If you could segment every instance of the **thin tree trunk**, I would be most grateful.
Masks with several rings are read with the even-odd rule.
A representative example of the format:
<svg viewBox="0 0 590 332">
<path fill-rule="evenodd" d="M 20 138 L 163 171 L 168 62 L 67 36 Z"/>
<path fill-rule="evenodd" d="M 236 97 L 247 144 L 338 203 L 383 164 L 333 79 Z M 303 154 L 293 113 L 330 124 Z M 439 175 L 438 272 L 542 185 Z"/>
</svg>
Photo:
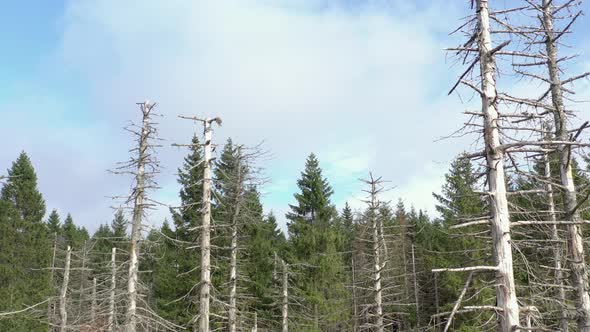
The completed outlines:
<svg viewBox="0 0 590 332">
<path fill-rule="evenodd" d="M 420 325 L 420 316 L 419 297 L 419 293 L 417 277 L 416 273 L 415 254 L 415 247 L 413 243 L 412 245 L 411 250 L 412 258 L 413 279 L 414 285 L 414 295 L 415 299 L 416 315 L 416 321 L 417 319 L 416 325 L 417 329 Z"/>
<path fill-rule="evenodd" d="M 54 292 L 54 273 L 56 256 L 57 244 L 57 232 L 54 232 L 53 252 L 52 257 L 51 267 L 50 274 L 50 278 L 51 292 L 53 296 Z M 48 303 L 48 307 L 47 314 L 49 325 L 49 332 L 55 331 L 53 325 L 55 322 L 55 302 L 53 298 L 51 298 Z"/>
<path fill-rule="evenodd" d="M 357 304 L 356 283 L 356 271 L 354 257 L 354 251 L 353 254 L 351 258 L 352 276 L 352 280 L 353 310 L 353 319 L 354 321 L 353 332 L 357 332 L 359 327 L 359 322 Z"/>
<path fill-rule="evenodd" d="M 82 255 L 82 268 L 81 272 L 80 289 L 79 293 L 78 312 L 78 316 L 82 312 L 82 308 L 84 300 L 84 296 L 85 288 L 84 290 L 86 273 L 85 274 L 86 258 L 87 253 L 86 250 L 87 242 L 85 239 L 84 243 Z"/>
<path fill-rule="evenodd" d="M 230 270 L 230 282 L 229 315 L 229 332 L 236 332 L 237 308 L 237 264 L 238 242 L 238 218 L 241 206 L 242 184 L 243 180 L 242 179 L 241 150 L 238 150 L 236 189 L 235 204 L 231 222 L 231 247 Z"/>
<path fill-rule="evenodd" d="M 440 329 L 438 325 L 439 316 L 438 315 L 440 312 L 439 303 L 438 284 L 438 274 L 436 273 L 434 273 L 434 285 L 435 299 L 436 317 L 434 323 L 435 327 L 435 331 L 441 330 Z"/>
<path fill-rule="evenodd" d="M 282 284 L 282 332 L 288 332 L 288 306 L 289 302 L 288 283 L 288 266 L 284 260 L 282 260 L 283 269 Z"/>
<path fill-rule="evenodd" d="M 147 101 L 141 105 L 142 117 L 142 128 L 139 140 L 136 179 L 136 184 L 134 190 L 134 200 L 131 237 L 130 260 L 128 275 L 128 283 L 127 287 L 128 303 L 126 315 L 126 332 L 135 332 L 137 323 L 136 306 L 137 308 L 137 291 L 139 258 L 139 243 L 141 235 L 141 225 L 144 212 L 145 186 L 145 167 L 148 160 L 148 151 L 149 144 L 148 140 L 151 129 L 150 119 L 149 115 L 152 105 Z"/>
<path fill-rule="evenodd" d="M 211 184 L 212 180 L 211 171 L 211 147 L 212 135 L 211 120 L 207 119 L 204 122 L 204 167 L 203 190 L 202 224 L 201 245 L 201 279 L 200 302 L 200 332 L 209 332 L 210 298 L 211 276 L 210 256 L 211 252 L 210 242 L 211 222 Z"/>
<path fill-rule="evenodd" d="M 385 264 L 382 265 L 381 260 L 381 245 L 382 247 L 381 238 L 379 232 L 379 226 L 377 218 L 377 203 L 376 192 L 377 194 L 376 181 L 371 177 L 370 186 L 371 184 L 370 199 L 370 218 L 373 235 L 373 240 L 372 247 L 373 251 L 374 267 L 373 275 L 374 281 L 374 288 L 375 314 L 376 318 L 375 325 L 378 332 L 384 332 L 383 312 L 382 301 L 381 271 Z"/>
<path fill-rule="evenodd" d="M 252 332 L 256 332 L 258 331 L 257 328 L 257 312 L 254 312 L 254 324 L 252 330 Z"/>
<path fill-rule="evenodd" d="M 96 295 L 97 284 L 97 280 L 95 276 L 93 279 L 92 293 L 91 306 L 91 318 L 92 326 L 95 326 L 96 322 L 97 301 Z"/>
<path fill-rule="evenodd" d="M 63 279 L 61 288 L 60 293 L 59 303 L 60 313 L 60 325 L 59 332 L 66 332 L 67 328 L 67 313 L 66 302 L 67 290 L 69 281 L 70 267 L 71 252 L 71 248 L 69 245 L 67 248 L 66 255 L 64 271 Z"/>
<path fill-rule="evenodd" d="M 503 311 L 498 315 L 499 319 L 498 331 L 510 331 L 519 325 L 519 310 L 514 282 L 509 213 L 506 189 L 506 181 L 504 171 L 504 151 L 499 148 L 500 144 L 498 125 L 498 118 L 495 73 L 496 73 L 495 60 L 492 52 L 492 44 L 490 30 L 490 16 L 487 0 L 477 0 L 477 6 L 476 13 L 479 25 L 478 38 L 478 44 L 480 60 L 482 111 L 484 115 L 484 137 L 486 158 L 488 170 L 489 201 L 491 216 L 491 225 L 494 254 L 497 266 L 496 279 L 496 296 L 497 304 Z"/>
<path fill-rule="evenodd" d="M 580 331 L 590 331 L 590 297 L 588 293 L 588 277 L 586 269 L 582 230 L 575 224 L 567 225 L 568 255 L 571 271 L 570 275 L 574 292 L 578 327 Z M 556 139 L 560 141 L 568 141 L 567 116 L 563 99 L 563 90 L 559 72 L 553 20 L 551 0 L 543 0 L 543 27 L 546 32 L 546 39 L 545 43 L 548 60 L 548 69 L 551 86 L 551 93 L 556 135 Z M 563 192 L 565 215 L 565 219 L 576 222 L 581 220 L 579 213 L 576 209 L 578 204 L 571 163 L 571 147 L 560 143 L 557 148 L 559 157 L 561 185 L 566 188 Z"/>
<path fill-rule="evenodd" d="M 557 219 L 555 211 L 555 206 L 553 194 L 553 187 L 551 183 L 551 168 L 549 159 L 546 153 L 543 155 L 544 161 L 544 172 L 546 183 L 547 196 L 549 216 L 550 220 L 553 224 L 551 226 L 551 238 L 555 241 L 554 248 L 554 266 L 555 270 L 554 274 L 555 284 L 559 286 L 556 291 L 556 296 L 559 302 L 560 312 L 560 324 L 559 324 L 561 331 L 566 332 L 568 331 L 568 320 L 566 298 L 565 290 L 563 282 L 563 272 L 561 262 L 561 240 L 558 233 L 558 229 L 556 223 Z"/>
<path fill-rule="evenodd" d="M 446 324 L 444 328 L 443 332 L 447 332 L 449 329 L 452 323 L 452 321 L 456 313 L 459 308 L 464 297 L 466 293 L 473 276 L 473 272 L 470 272 L 467 279 L 463 289 L 454 305 L 452 310 L 449 316 Z M 511 329 L 507 330 L 501 330 L 504 332 L 514 331 L 512 330 L 514 329 Z"/>
<path fill-rule="evenodd" d="M 116 248 L 112 248 L 111 259 L 111 281 L 109 299 L 108 325 L 108 331 L 113 332 L 115 329 L 116 318 L 115 315 L 115 302 L 116 280 L 116 269 L 117 271 L 116 262 Z"/>
</svg>

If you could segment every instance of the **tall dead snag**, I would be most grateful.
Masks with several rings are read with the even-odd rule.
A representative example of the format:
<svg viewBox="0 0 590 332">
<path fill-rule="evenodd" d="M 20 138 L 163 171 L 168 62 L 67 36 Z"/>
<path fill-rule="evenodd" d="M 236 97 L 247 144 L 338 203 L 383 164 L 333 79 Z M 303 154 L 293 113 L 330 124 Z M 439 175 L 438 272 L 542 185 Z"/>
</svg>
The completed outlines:
<svg viewBox="0 0 590 332">
<path fill-rule="evenodd" d="M 560 320 L 559 327 L 564 332 L 568 332 L 568 316 L 566 302 L 566 297 L 564 283 L 563 271 L 561 262 L 562 258 L 561 251 L 561 239 L 558 232 L 554 198 L 553 193 L 553 186 L 551 182 L 551 167 L 547 152 L 543 154 L 544 172 L 546 182 L 547 200 L 549 220 L 552 223 L 551 228 L 551 238 L 554 242 L 555 240 L 553 253 L 554 267 L 554 281 L 557 286 L 556 297 L 559 303 L 560 311 Z"/>
<path fill-rule="evenodd" d="M 499 117 L 497 107 L 496 83 L 495 79 L 496 69 L 494 53 L 499 49 L 493 49 L 490 31 L 490 16 L 487 0 L 478 0 L 476 4 L 476 10 L 479 29 L 477 33 L 477 42 L 479 54 L 481 81 L 481 92 L 482 110 L 484 121 L 484 131 L 485 153 L 488 171 L 487 177 L 489 190 L 489 202 L 491 218 L 492 241 L 494 250 L 494 257 L 497 265 L 496 278 L 496 296 L 497 306 L 503 309 L 499 317 L 499 329 L 503 331 L 510 331 L 519 325 L 519 309 L 516 294 L 513 270 L 513 262 L 511 244 L 510 223 L 504 169 L 504 152 L 500 145 L 500 135 L 498 129 L 498 121 Z"/>
<path fill-rule="evenodd" d="M 59 305 L 60 321 L 59 332 L 65 332 L 67 329 L 67 307 L 66 309 L 67 292 L 69 280 L 70 269 L 71 249 L 69 245 L 67 248 L 66 254 L 64 271 L 62 285 L 60 290 Z"/>
<path fill-rule="evenodd" d="M 131 332 L 136 331 L 137 321 L 137 297 L 139 258 L 139 244 L 141 237 L 142 220 L 145 214 L 146 206 L 146 190 L 151 184 L 151 177 L 157 168 L 157 163 L 151 155 L 150 150 L 153 146 L 150 141 L 155 138 L 156 130 L 153 125 L 152 118 L 152 111 L 155 105 L 155 104 L 148 101 L 138 104 L 142 113 L 142 124 L 138 139 L 139 147 L 133 150 L 137 153 L 136 159 L 132 159 L 129 166 L 136 166 L 135 177 L 135 185 L 132 194 L 129 199 L 133 201 L 133 209 L 131 239 L 129 271 L 128 272 L 128 282 L 127 286 L 128 300 L 126 315 L 126 331 Z M 151 171 L 147 168 L 151 167 Z"/>
<path fill-rule="evenodd" d="M 281 259 L 282 265 L 282 311 L 281 309 L 282 315 L 282 332 L 288 332 L 288 328 L 289 324 L 288 323 L 289 301 L 289 294 L 288 275 L 289 271 L 288 270 L 288 266 L 285 261 Z"/>
<path fill-rule="evenodd" d="M 96 322 L 97 302 L 97 279 L 95 276 L 93 279 L 92 289 L 91 302 L 91 323 L 93 327 Z"/>
<path fill-rule="evenodd" d="M 55 266 L 57 246 L 57 242 L 58 238 L 56 231 L 54 234 L 53 248 L 51 265 L 50 274 L 50 283 L 52 295 L 55 290 L 54 285 Z M 53 332 L 53 326 L 55 323 L 55 298 L 50 298 L 48 302 L 47 315 L 48 320 L 49 324 L 49 332 Z M 0 181 L 2 178 L 0 176 Z"/>
<path fill-rule="evenodd" d="M 485 158 L 487 182 L 488 189 L 486 193 L 489 204 L 489 221 L 491 228 L 494 266 L 469 267 L 456 269 L 441 269 L 437 271 L 494 271 L 496 279 L 495 285 L 498 326 L 498 331 L 512 331 L 519 327 L 519 308 L 517 300 L 513 268 L 512 245 L 506 183 L 505 166 L 506 150 L 507 146 L 502 146 L 498 124 L 500 120 L 498 109 L 498 98 L 496 88 L 496 67 L 495 54 L 510 43 L 506 41 L 493 48 L 492 42 L 490 21 L 491 17 L 488 0 L 475 0 L 474 16 L 464 27 L 475 21 L 475 29 L 469 32 L 470 39 L 462 46 L 456 49 L 459 53 L 464 52 L 468 56 L 472 54 L 477 54 L 466 71 L 461 76 L 450 92 L 454 91 L 459 84 L 464 84 L 474 89 L 481 96 L 481 113 L 475 114 L 483 119 L 483 123 L 476 126 L 483 131 L 484 151 L 476 156 Z M 479 84 L 475 84 L 464 79 L 475 67 L 479 63 Z"/>
<path fill-rule="evenodd" d="M 229 316 L 229 332 L 236 332 L 237 310 L 237 265 L 238 243 L 238 217 L 240 214 L 240 210 L 242 202 L 243 183 L 242 164 L 242 160 L 241 148 L 238 148 L 237 168 L 236 173 L 237 171 L 235 182 L 235 196 L 233 204 L 233 213 L 231 219 L 231 227 L 230 278 Z"/>
<path fill-rule="evenodd" d="M 386 265 L 386 257 L 382 257 L 382 251 L 385 245 L 382 234 L 383 230 L 382 224 L 378 222 L 378 218 L 377 215 L 380 203 L 377 198 L 382 189 L 380 188 L 381 178 L 376 179 L 370 174 L 368 179 L 362 181 L 370 187 L 366 192 L 369 195 L 367 200 L 365 201 L 368 205 L 367 218 L 370 223 L 372 232 L 373 278 L 374 283 L 373 288 L 374 293 L 375 319 L 374 326 L 378 332 L 384 332 L 383 306 L 383 300 L 381 280 L 381 274 Z"/>
<path fill-rule="evenodd" d="M 576 223 L 581 221 L 580 215 L 578 211 L 578 201 L 573 177 L 571 151 L 572 145 L 558 144 L 557 148 L 559 159 L 559 163 L 561 184 L 564 188 L 563 192 L 565 219 L 575 222 L 567 226 L 568 248 L 569 263 L 571 271 L 571 281 L 575 291 L 576 306 L 578 327 L 580 331 L 590 331 L 590 297 L 588 293 L 589 284 L 585 258 L 582 231 Z M 558 34 L 554 31 L 553 17 L 556 13 L 552 0 L 542 0 L 542 9 L 543 20 L 542 29 L 545 33 L 545 46 L 547 57 L 547 67 L 549 75 L 550 89 L 555 127 L 556 140 L 563 142 L 572 141 L 576 138 L 570 136 L 567 125 L 568 115 L 567 115 L 563 98 L 564 92 L 563 84 L 588 76 L 589 72 L 564 82 L 560 78 L 557 50 L 557 41 L 564 33 L 568 32 L 572 24 L 581 13 L 580 11 L 574 16 L 564 30 Z M 565 2 L 566 6 L 572 2 Z"/>
<path fill-rule="evenodd" d="M 108 321 L 108 331 L 111 332 L 115 331 L 116 318 L 115 315 L 115 307 L 116 285 L 116 274 L 117 270 L 116 261 L 116 253 L 117 249 L 113 247 L 111 253 L 111 279 L 109 295 Z"/>
<path fill-rule="evenodd" d="M 203 195 L 201 233 L 201 278 L 200 301 L 199 324 L 200 332 L 209 332 L 210 318 L 211 282 L 211 202 L 212 180 L 212 132 L 213 134 L 212 123 L 214 122 L 221 126 L 221 121 L 220 117 L 203 119 L 195 117 L 178 116 L 181 118 L 202 122 L 204 129 L 204 158 Z"/>
</svg>

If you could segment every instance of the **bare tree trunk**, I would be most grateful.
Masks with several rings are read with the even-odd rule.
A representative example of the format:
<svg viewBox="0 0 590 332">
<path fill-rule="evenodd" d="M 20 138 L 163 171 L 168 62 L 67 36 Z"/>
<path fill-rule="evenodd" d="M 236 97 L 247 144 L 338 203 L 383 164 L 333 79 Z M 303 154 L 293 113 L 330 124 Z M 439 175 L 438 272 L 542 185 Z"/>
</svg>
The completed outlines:
<svg viewBox="0 0 590 332">
<path fill-rule="evenodd" d="M 254 322 L 253 327 L 251 332 L 255 332 L 259 331 L 257 329 L 257 312 L 254 312 Z"/>
<path fill-rule="evenodd" d="M 578 327 L 580 331 L 590 331 L 590 297 L 588 293 L 588 277 L 586 269 L 582 232 L 579 226 L 575 224 L 567 225 L 568 254 L 571 272 L 571 280 L 575 298 Z M 563 89 L 559 72 L 551 2 L 550 0 L 543 0 L 543 25 L 546 32 L 546 38 L 545 43 L 548 60 L 548 69 L 551 86 L 551 93 L 556 135 L 557 141 L 569 141 L 567 125 L 567 116 L 563 99 Z M 565 213 L 565 219 L 577 222 L 581 220 L 579 213 L 576 209 L 578 204 L 571 163 L 571 147 L 564 144 L 557 145 L 559 157 L 561 185 L 566 188 L 563 192 Z"/>
<path fill-rule="evenodd" d="M 566 332 L 568 331 L 568 320 L 566 298 L 565 290 L 563 282 L 563 272 L 561 262 L 561 240 L 558 233 L 556 213 L 555 212 L 555 206 L 553 194 L 553 187 L 551 183 L 551 168 L 549 159 L 546 152 L 543 156 L 544 162 L 544 172 L 546 183 L 547 196 L 549 216 L 552 223 L 551 228 L 551 238 L 555 241 L 554 256 L 554 266 L 555 270 L 554 275 L 555 283 L 558 287 L 556 296 L 559 302 L 560 310 L 560 324 L 559 324 L 561 331 Z"/>
<path fill-rule="evenodd" d="M 204 122 L 204 166 L 203 189 L 202 225 L 201 244 L 201 279 L 200 302 L 200 332 L 209 332 L 210 300 L 211 274 L 210 258 L 211 252 L 210 240 L 211 224 L 211 188 L 212 176 L 211 172 L 212 134 L 211 122 L 214 120 L 206 119 Z"/>
<path fill-rule="evenodd" d="M 285 261 L 282 260 L 283 269 L 282 284 L 282 332 L 288 332 L 288 307 L 289 303 L 288 284 L 288 267 Z"/>
<path fill-rule="evenodd" d="M 116 269 L 117 271 L 116 262 L 116 248 L 112 248 L 111 259 L 111 281 L 109 299 L 108 325 L 108 331 L 112 332 L 115 331 L 115 302 L 116 280 Z"/>
<path fill-rule="evenodd" d="M 467 279 L 463 289 L 454 306 L 449 316 L 446 324 L 444 328 L 443 332 L 447 332 L 449 329 L 452 323 L 454 316 L 459 308 L 471 282 L 473 276 L 473 272 L 470 272 Z M 507 330 L 501 330 L 504 332 L 514 331 L 512 330 L 514 329 L 511 329 Z M 518 321 L 517 324 L 518 326 Z"/>
<path fill-rule="evenodd" d="M 148 152 L 149 144 L 148 140 L 151 133 L 150 114 L 153 105 L 146 101 L 140 105 L 142 113 L 142 128 L 139 140 L 137 163 L 136 182 L 133 194 L 134 200 L 132 223 L 130 258 L 127 289 L 128 295 L 128 303 L 126 315 L 126 332 L 135 332 L 137 323 L 136 306 L 137 308 L 137 291 L 139 258 L 139 243 L 141 236 L 141 225 L 144 213 L 145 185 L 145 167 L 148 162 Z"/>
<path fill-rule="evenodd" d="M 358 311 L 357 304 L 356 283 L 356 272 L 354 256 L 354 251 L 353 254 L 351 258 L 352 276 L 352 280 L 353 310 L 353 319 L 354 321 L 353 332 L 357 332 L 359 327 Z"/>
<path fill-rule="evenodd" d="M 377 224 L 376 216 L 374 215 L 375 211 L 371 211 L 371 220 L 373 231 L 373 244 L 374 266 L 374 285 L 375 297 L 374 295 L 375 303 L 375 311 L 376 320 L 375 324 L 378 332 L 384 332 L 383 319 L 382 299 L 381 276 L 381 267 L 379 246 L 380 242 L 379 235 Z M 371 204 L 375 204 L 373 196 Z M 374 190 L 374 183 L 373 188 Z"/>
<path fill-rule="evenodd" d="M 67 290 L 69 281 L 70 267 L 71 252 L 71 248 L 69 245 L 67 248 L 62 286 L 60 292 L 59 304 L 60 312 L 60 325 L 59 332 L 66 332 L 67 328 L 67 313 L 66 302 Z"/>
<path fill-rule="evenodd" d="M 238 218 L 241 206 L 242 182 L 242 178 L 241 149 L 238 152 L 237 168 L 236 193 L 234 208 L 231 223 L 231 247 L 230 270 L 230 282 L 229 315 L 229 332 L 236 332 L 237 308 L 237 264 L 238 242 Z"/>
<path fill-rule="evenodd" d="M 78 314 L 79 316 L 82 311 L 82 307 L 84 302 L 85 283 L 86 271 L 85 273 L 87 251 L 86 253 L 86 251 L 87 241 L 85 240 L 84 242 L 82 254 L 82 266 L 81 275 L 79 297 L 78 310 Z"/>
<path fill-rule="evenodd" d="M 439 329 L 438 323 L 440 310 L 439 305 L 438 283 L 438 274 L 436 273 L 434 273 L 434 281 L 435 303 L 436 315 L 434 323 L 435 327 L 435 331 L 441 330 Z"/>
<path fill-rule="evenodd" d="M 412 245 L 411 250 L 412 258 L 413 279 L 414 285 L 414 295 L 415 299 L 416 315 L 416 321 L 417 319 L 416 326 L 419 327 L 420 325 L 420 316 L 419 297 L 419 293 L 417 277 L 416 273 L 415 254 L 415 247 L 413 243 Z"/>
<path fill-rule="evenodd" d="M 54 295 L 54 273 L 56 256 L 57 244 L 57 232 L 54 232 L 54 237 L 53 250 L 51 266 L 50 275 L 50 279 L 51 291 Z M 51 332 L 54 330 L 53 325 L 55 322 L 55 302 L 53 298 L 48 301 L 48 309 L 47 314 L 49 325 L 49 332 Z"/>
<path fill-rule="evenodd" d="M 97 303 L 97 296 L 96 292 L 97 286 L 97 280 L 95 276 L 93 279 L 92 293 L 91 306 L 91 320 L 93 327 L 96 323 L 96 319 Z"/>
<path fill-rule="evenodd" d="M 503 310 L 499 317 L 498 331 L 512 331 L 519 323 L 519 309 L 516 295 L 513 271 L 513 261 L 511 247 L 510 223 L 504 169 L 504 152 L 500 147 L 498 124 L 497 100 L 495 74 L 496 70 L 490 31 L 490 17 L 488 5 L 488 0 L 477 0 L 477 6 L 476 13 L 479 25 L 478 38 L 478 43 L 480 62 L 482 111 L 484 115 L 484 131 L 485 151 L 488 170 L 489 201 L 491 216 L 491 225 L 494 256 L 497 265 L 496 280 L 496 293 L 497 305 Z"/>
</svg>

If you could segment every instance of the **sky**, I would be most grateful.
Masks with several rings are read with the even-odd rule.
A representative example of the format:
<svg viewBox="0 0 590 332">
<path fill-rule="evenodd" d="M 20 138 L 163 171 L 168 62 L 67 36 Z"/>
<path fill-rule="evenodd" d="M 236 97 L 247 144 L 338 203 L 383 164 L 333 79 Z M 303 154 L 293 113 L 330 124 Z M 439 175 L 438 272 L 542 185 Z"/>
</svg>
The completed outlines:
<svg viewBox="0 0 590 332">
<path fill-rule="evenodd" d="M 76 222 L 94 232 L 98 225 L 112 220 L 112 196 L 128 193 L 132 179 L 106 172 L 128 158 L 128 150 L 133 147 L 132 137 L 122 128 L 141 116 L 135 103 L 148 99 L 158 103 L 160 136 L 166 140 L 158 153 L 164 170 L 156 179 L 162 188 L 150 194 L 158 201 L 178 205 L 177 171 L 187 150 L 171 147 L 171 143 L 188 143 L 194 132 L 202 132 L 193 123 L 179 119 L 177 115 L 221 116 L 224 126 L 215 130 L 214 141 L 222 144 L 228 137 L 247 146 L 262 143 L 269 156 L 259 162 L 270 182 L 262 188 L 265 210 L 275 212 L 284 230 L 287 207 L 294 202 L 297 181 L 308 154 L 314 152 L 335 192 L 331 200 L 340 210 L 347 201 L 354 207 L 361 207 L 362 185 L 359 181 L 371 172 L 388 180 L 391 188 L 384 199 L 402 200 L 435 216 L 432 192 L 438 192 L 452 157 L 470 147 L 464 139 L 437 141 L 463 125 L 461 113 L 469 107 L 464 100 L 446 93 L 462 69 L 447 58 L 442 48 L 458 44 L 460 37 L 447 34 L 456 28 L 467 11 L 468 1 L 336 0 L 316 0 L 76 1 L 32 1 L 4 2 L 0 17 L 0 39 L 3 45 L 0 55 L 0 152 L 0 174 L 25 150 L 33 161 L 48 210 L 57 209 L 62 216 L 70 212 Z M 590 68 L 589 23 L 583 16 L 575 42 L 582 54 L 578 66 Z M 158 226 L 168 215 L 166 207 L 150 213 L 149 222 Z"/>
</svg>

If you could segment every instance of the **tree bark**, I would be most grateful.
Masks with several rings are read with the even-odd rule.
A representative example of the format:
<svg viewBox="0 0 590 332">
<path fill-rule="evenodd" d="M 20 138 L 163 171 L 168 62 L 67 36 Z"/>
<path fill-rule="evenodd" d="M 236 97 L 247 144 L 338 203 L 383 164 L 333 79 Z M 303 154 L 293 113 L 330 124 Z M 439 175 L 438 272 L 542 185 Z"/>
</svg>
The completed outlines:
<svg viewBox="0 0 590 332">
<path fill-rule="evenodd" d="M 242 177 L 241 150 L 238 154 L 236 188 L 236 195 L 234 205 L 234 209 L 231 222 L 231 247 L 230 270 L 230 282 L 229 315 L 229 332 L 236 332 L 237 310 L 237 264 L 238 242 L 238 218 L 241 206 L 242 184 Z"/>
<path fill-rule="evenodd" d="M 115 302 L 116 280 L 116 269 L 117 271 L 116 262 L 116 248 L 112 248 L 111 259 L 111 281 L 109 297 L 108 325 L 108 331 L 113 332 L 115 329 L 115 322 L 116 324 L 115 315 Z"/>
<path fill-rule="evenodd" d="M 51 292 L 53 295 L 55 290 L 54 285 L 54 273 L 56 256 L 57 244 L 57 232 L 54 232 L 54 238 L 53 249 L 52 260 L 51 264 L 50 277 Z M 54 331 L 53 325 L 55 322 L 55 302 L 53 298 L 50 298 L 48 305 L 47 314 L 49 325 L 49 332 Z"/>
<path fill-rule="evenodd" d="M 545 179 L 547 182 L 546 186 L 547 194 L 548 209 L 550 221 L 555 223 L 551 225 L 551 238 L 555 241 L 554 248 L 554 266 L 555 270 L 554 274 L 555 284 L 559 286 L 556 291 L 556 297 L 559 301 L 560 313 L 560 323 L 559 325 L 562 332 L 568 332 L 568 320 L 566 298 L 565 290 L 563 282 L 563 273 L 561 261 L 561 240 L 559 236 L 556 222 L 557 220 L 553 192 L 553 187 L 551 183 L 551 168 L 549 159 L 546 153 L 543 155 L 544 163 L 544 171 Z"/>
<path fill-rule="evenodd" d="M 590 297 L 588 293 L 588 278 L 585 261 L 582 230 L 577 224 L 567 225 L 568 253 L 571 271 L 570 275 L 575 298 L 578 330 L 590 332 Z M 551 0 L 543 0 L 543 27 L 546 32 L 545 46 L 548 59 L 548 66 L 551 94 L 556 135 L 555 139 L 562 141 L 569 141 L 567 123 L 567 116 L 563 99 L 563 88 L 559 73 L 557 53 L 553 23 Z M 564 144 L 558 144 L 557 148 L 559 157 L 561 185 L 566 188 L 563 192 L 565 216 L 565 220 L 577 221 L 582 220 L 576 208 L 578 204 L 571 163 L 571 147 Z"/>
<path fill-rule="evenodd" d="M 412 245 L 411 250 L 412 258 L 413 279 L 414 285 L 414 295 L 415 299 L 416 315 L 416 327 L 418 328 L 420 325 L 420 314 L 419 297 L 419 293 L 417 277 L 416 273 L 415 254 L 415 247 L 413 243 Z"/>
<path fill-rule="evenodd" d="M 141 235 L 141 227 L 144 211 L 145 187 L 145 167 L 148 161 L 149 136 L 151 132 L 150 113 L 152 105 L 147 101 L 141 104 L 142 118 L 142 128 L 139 140 L 136 179 L 136 184 L 134 190 L 134 201 L 132 223 L 130 258 L 127 290 L 128 294 L 128 303 L 126 315 L 126 332 L 135 332 L 137 323 L 136 306 L 137 308 L 137 291 L 139 258 L 139 243 Z"/>
<path fill-rule="evenodd" d="M 504 168 L 504 151 L 499 149 L 500 143 L 498 124 L 497 98 L 495 77 L 496 71 L 495 58 L 492 52 L 492 45 L 490 29 L 490 17 L 488 5 L 488 0 L 477 0 L 476 13 L 479 27 L 478 36 L 478 45 L 480 61 L 482 112 L 484 116 L 484 132 L 485 152 L 488 171 L 489 201 L 491 217 L 491 226 L 493 246 L 494 251 L 493 255 L 498 268 L 496 272 L 496 294 L 497 306 L 504 310 L 499 316 L 498 331 L 511 331 L 519 325 L 519 310 L 515 288 L 511 242 L 510 225 Z"/>
<path fill-rule="evenodd" d="M 212 135 L 211 120 L 207 119 L 204 122 L 204 166 L 203 189 L 202 223 L 201 246 L 201 279 L 200 302 L 200 332 L 210 332 L 209 324 L 210 308 L 210 298 L 211 276 L 210 256 L 211 252 L 210 242 L 211 222 L 211 184 L 212 180 L 211 169 L 211 147 Z"/>
<path fill-rule="evenodd" d="M 93 327 L 96 323 L 97 300 L 96 296 L 97 280 L 95 276 L 93 279 L 92 293 L 91 306 L 91 319 L 92 325 Z"/>
<path fill-rule="evenodd" d="M 289 298 L 288 287 L 288 266 L 284 260 L 282 260 L 283 271 L 282 282 L 282 332 L 288 332 L 288 307 L 289 301 L 288 296 Z"/>
<path fill-rule="evenodd" d="M 59 303 L 60 313 L 60 323 L 59 332 L 66 332 L 67 328 L 67 310 L 66 306 L 67 296 L 67 291 L 69 280 L 70 268 L 71 248 L 69 245 L 67 248 L 66 255 L 64 271 L 63 279 L 61 288 L 60 293 Z"/>
</svg>

